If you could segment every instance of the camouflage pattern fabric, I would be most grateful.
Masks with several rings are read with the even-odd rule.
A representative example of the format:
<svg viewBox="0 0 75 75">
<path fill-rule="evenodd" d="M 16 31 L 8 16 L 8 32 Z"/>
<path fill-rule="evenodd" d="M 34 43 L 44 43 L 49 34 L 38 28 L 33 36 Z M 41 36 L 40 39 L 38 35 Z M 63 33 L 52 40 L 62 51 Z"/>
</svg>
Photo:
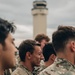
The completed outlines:
<svg viewBox="0 0 75 75">
<path fill-rule="evenodd" d="M 14 72 L 10 75 L 36 75 L 36 74 L 33 70 L 33 73 L 28 70 L 27 68 L 22 65 L 21 65 L 19 66 L 18 67 L 15 71 L 12 71 Z"/>
<path fill-rule="evenodd" d="M 73 65 L 68 61 L 65 59 L 60 58 L 56 58 L 54 63 L 45 69 L 41 72 L 39 72 L 41 73 L 37 75 L 75 75 L 75 65 Z"/>
<path fill-rule="evenodd" d="M 8 69 L 4 71 L 4 75 L 11 75 L 10 70 Z"/>
<path fill-rule="evenodd" d="M 44 64 L 42 65 L 38 66 L 40 67 L 35 67 L 35 72 L 36 70 L 37 75 L 46 68 L 47 68 Z"/>
</svg>

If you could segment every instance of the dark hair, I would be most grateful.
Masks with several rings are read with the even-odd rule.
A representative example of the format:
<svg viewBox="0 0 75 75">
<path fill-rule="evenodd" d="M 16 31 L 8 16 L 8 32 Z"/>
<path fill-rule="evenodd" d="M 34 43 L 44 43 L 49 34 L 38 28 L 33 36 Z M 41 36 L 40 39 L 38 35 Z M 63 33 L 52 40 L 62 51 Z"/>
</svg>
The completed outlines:
<svg viewBox="0 0 75 75">
<path fill-rule="evenodd" d="M 38 34 L 35 38 L 35 40 L 39 42 L 40 43 L 44 38 L 48 43 L 50 40 L 50 39 L 47 35 L 43 34 Z"/>
<path fill-rule="evenodd" d="M 44 60 L 45 62 L 49 60 L 49 58 L 53 53 L 56 57 L 56 54 L 52 45 L 52 43 L 48 43 L 44 46 L 43 50 L 43 54 L 45 59 Z"/>
<path fill-rule="evenodd" d="M 4 45 L 5 44 L 5 40 L 10 32 L 13 33 L 15 32 L 16 26 L 13 25 L 13 23 L 10 23 L 6 20 L 0 18 L 0 43 Z"/>
<path fill-rule="evenodd" d="M 20 45 L 18 49 L 19 49 L 19 54 L 21 61 L 25 61 L 25 57 L 27 52 L 33 53 L 34 49 L 34 46 L 39 46 L 41 45 L 35 42 L 37 41 L 31 40 L 27 40 L 23 41 Z"/>
<path fill-rule="evenodd" d="M 70 39 L 73 40 L 75 40 L 75 27 L 69 26 L 59 26 L 57 30 L 57 31 L 54 32 L 52 36 L 52 41 L 54 48 L 56 52 L 63 51 L 66 45 Z"/>
</svg>

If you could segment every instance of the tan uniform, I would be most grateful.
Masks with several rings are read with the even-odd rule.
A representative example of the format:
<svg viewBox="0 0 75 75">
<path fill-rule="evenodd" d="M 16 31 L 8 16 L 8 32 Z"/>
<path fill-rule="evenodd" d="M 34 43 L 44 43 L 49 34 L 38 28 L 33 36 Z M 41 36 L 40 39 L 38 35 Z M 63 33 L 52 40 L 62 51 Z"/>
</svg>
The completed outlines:
<svg viewBox="0 0 75 75">
<path fill-rule="evenodd" d="M 14 71 L 13 72 L 11 75 L 37 75 L 35 74 L 34 74 L 31 72 L 25 67 L 21 65 Z"/>
<path fill-rule="evenodd" d="M 39 72 L 41 73 L 37 75 L 75 75 L 75 65 L 73 65 L 65 59 L 60 58 L 56 58 L 55 62 L 51 65 L 45 69 L 41 72 Z"/>
</svg>

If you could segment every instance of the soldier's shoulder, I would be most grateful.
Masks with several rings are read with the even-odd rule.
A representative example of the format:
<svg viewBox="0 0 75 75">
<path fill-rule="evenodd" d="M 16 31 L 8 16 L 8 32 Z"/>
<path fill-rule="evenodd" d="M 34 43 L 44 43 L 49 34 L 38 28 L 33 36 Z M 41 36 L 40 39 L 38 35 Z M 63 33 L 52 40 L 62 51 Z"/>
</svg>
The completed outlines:
<svg viewBox="0 0 75 75">
<path fill-rule="evenodd" d="M 13 71 L 11 75 L 25 75 L 25 71 L 21 68 L 19 67 L 17 68 Z"/>
<path fill-rule="evenodd" d="M 38 75 L 52 75 L 54 73 L 55 69 L 54 68 L 54 64 L 51 65 L 39 73 Z"/>
<path fill-rule="evenodd" d="M 19 68 L 17 68 L 13 71 L 11 75 L 20 75 L 20 73 L 22 69 L 18 67 Z"/>
</svg>

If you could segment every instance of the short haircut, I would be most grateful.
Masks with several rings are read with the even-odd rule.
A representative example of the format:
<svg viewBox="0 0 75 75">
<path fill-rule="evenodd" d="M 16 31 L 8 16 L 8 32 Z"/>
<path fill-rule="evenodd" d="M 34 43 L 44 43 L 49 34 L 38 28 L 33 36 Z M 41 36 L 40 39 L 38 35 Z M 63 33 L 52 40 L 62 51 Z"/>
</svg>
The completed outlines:
<svg viewBox="0 0 75 75">
<path fill-rule="evenodd" d="M 75 27 L 69 26 L 58 26 L 58 27 L 57 31 L 54 32 L 52 36 L 52 41 L 55 51 L 58 52 L 62 51 L 63 52 L 65 48 L 67 43 L 68 43 L 69 40 L 75 40 Z"/>
<path fill-rule="evenodd" d="M 43 34 L 38 34 L 35 38 L 35 40 L 39 42 L 40 43 L 44 38 L 48 43 L 50 40 L 50 39 L 47 35 Z"/>
<path fill-rule="evenodd" d="M 15 32 L 16 26 L 12 23 L 11 23 L 6 20 L 0 18 L 0 43 L 4 45 L 5 44 L 5 40 L 10 32 L 13 33 Z"/>
<path fill-rule="evenodd" d="M 19 49 L 19 54 L 21 61 L 25 62 L 23 61 L 25 61 L 26 53 L 29 52 L 32 54 L 34 51 L 34 46 L 40 46 L 40 44 L 36 43 L 36 41 L 28 39 L 29 40 L 24 40 L 20 45 L 18 49 Z"/>
<path fill-rule="evenodd" d="M 49 58 L 53 53 L 56 57 L 56 54 L 52 45 L 52 43 L 48 43 L 44 46 L 43 51 L 44 60 L 45 62 L 49 60 Z"/>
</svg>

